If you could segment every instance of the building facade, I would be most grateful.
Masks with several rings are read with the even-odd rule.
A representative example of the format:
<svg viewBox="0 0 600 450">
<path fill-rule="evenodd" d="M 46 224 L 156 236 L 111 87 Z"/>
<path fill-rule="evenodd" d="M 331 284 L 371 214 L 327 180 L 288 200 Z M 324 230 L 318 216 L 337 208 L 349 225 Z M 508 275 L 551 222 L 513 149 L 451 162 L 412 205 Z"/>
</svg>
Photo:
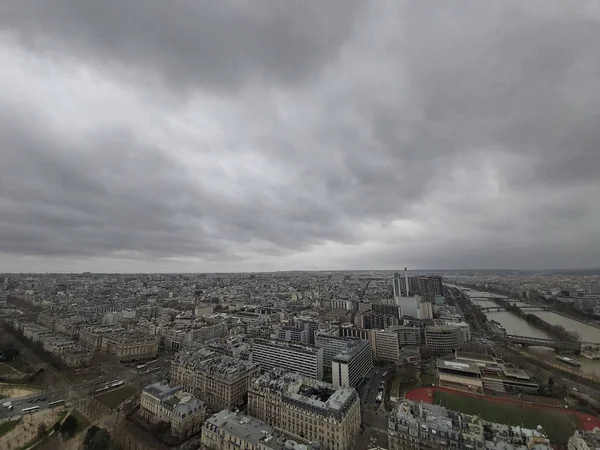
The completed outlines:
<svg viewBox="0 0 600 450">
<path fill-rule="evenodd" d="M 214 410 L 227 409 L 239 407 L 246 402 L 248 390 L 251 381 L 259 372 L 259 368 L 256 364 L 213 352 L 208 352 L 204 350 L 184 351 L 177 354 L 171 362 L 170 377 L 171 383 L 181 386 L 203 401 Z"/>
<path fill-rule="evenodd" d="M 202 430 L 201 449 L 206 450 L 289 450 L 299 449 L 303 448 L 295 442 L 281 438 L 278 431 L 264 422 L 236 411 L 222 410 L 207 419 Z"/>
<path fill-rule="evenodd" d="M 165 423 L 169 425 L 172 434 L 181 440 L 185 439 L 199 432 L 205 419 L 206 412 L 206 408 L 203 402 L 198 400 L 190 394 L 183 391 L 181 387 L 173 387 L 163 382 L 159 382 L 145 387 L 142 392 L 140 400 L 140 411 L 143 418 L 154 424 L 161 423 Z"/>
<path fill-rule="evenodd" d="M 332 382 L 335 387 L 354 387 L 358 385 L 363 378 L 367 376 L 373 366 L 373 360 L 370 342 L 361 340 L 346 350 L 334 356 L 332 362 Z"/>
<path fill-rule="evenodd" d="M 459 349 L 463 341 L 463 333 L 460 327 L 450 326 L 431 326 L 426 328 L 425 329 L 425 344 L 433 355 L 440 356 L 451 353 Z"/>
<path fill-rule="evenodd" d="M 303 377 L 295 373 L 286 373 L 282 370 L 276 369 L 264 374 L 253 382 L 249 392 L 248 403 L 249 414 L 294 437 L 304 440 L 320 442 L 324 450 L 338 450 L 353 449 L 360 430 L 361 417 L 360 412 L 360 402 L 357 392 L 352 388 L 337 388 L 330 384 Z"/>
<path fill-rule="evenodd" d="M 321 380 L 323 379 L 323 349 L 313 346 L 294 344 L 285 341 L 256 339 L 254 342 L 252 350 L 252 361 L 259 365 L 263 371 L 268 371 L 278 367 L 301 374 L 306 377 Z"/>
<path fill-rule="evenodd" d="M 137 332 L 123 330 L 108 334 L 103 336 L 100 347 L 101 351 L 115 355 L 121 362 L 153 359 L 157 357 L 159 344 L 159 340 L 157 336 L 144 335 Z"/>
</svg>

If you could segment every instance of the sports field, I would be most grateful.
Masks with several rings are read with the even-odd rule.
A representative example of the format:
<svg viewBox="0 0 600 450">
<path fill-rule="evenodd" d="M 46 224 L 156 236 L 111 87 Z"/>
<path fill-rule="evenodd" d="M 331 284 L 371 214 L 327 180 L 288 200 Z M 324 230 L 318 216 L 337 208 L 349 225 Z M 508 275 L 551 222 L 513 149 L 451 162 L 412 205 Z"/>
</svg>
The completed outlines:
<svg viewBox="0 0 600 450">
<path fill-rule="evenodd" d="M 535 429 L 538 425 L 542 426 L 552 443 L 559 444 L 565 444 L 576 429 L 581 428 L 580 419 L 568 410 L 556 409 L 547 409 L 526 407 L 505 403 L 498 403 L 482 398 L 477 398 L 446 392 L 436 391 L 433 396 L 433 402 L 454 410 L 473 415 L 478 415 L 484 420 L 523 426 L 527 428 Z"/>
</svg>

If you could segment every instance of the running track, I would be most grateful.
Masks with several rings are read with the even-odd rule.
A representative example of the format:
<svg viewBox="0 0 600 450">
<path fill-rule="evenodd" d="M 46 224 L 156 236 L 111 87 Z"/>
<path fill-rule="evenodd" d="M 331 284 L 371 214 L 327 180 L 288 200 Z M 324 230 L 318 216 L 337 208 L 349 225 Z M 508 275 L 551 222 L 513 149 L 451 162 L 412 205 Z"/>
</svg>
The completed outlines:
<svg viewBox="0 0 600 450">
<path fill-rule="evenodd" d="M 558 410 L 568 414 L 576 416 L 580 419 L 580 423 L 584 430 L 591 431 L 596 428 L 600 428 L 600 418 L 595 416 L 578 411 L 545 405 L 541 405 L 527 404 L 523 405 L 518 401 L 512 399 L 492 397 L 459 391 L 443 387 L 421 387 L 409 391 L 405 396 L 408 400 L 415 401 L 422 401 L 426 403 L 433 403 L 433 396 L 436 391 L 444 392 L 476 398 L 483 399 L 491 402 L 511 404 L 517 406 L 530 408 Z"/>
</svg>

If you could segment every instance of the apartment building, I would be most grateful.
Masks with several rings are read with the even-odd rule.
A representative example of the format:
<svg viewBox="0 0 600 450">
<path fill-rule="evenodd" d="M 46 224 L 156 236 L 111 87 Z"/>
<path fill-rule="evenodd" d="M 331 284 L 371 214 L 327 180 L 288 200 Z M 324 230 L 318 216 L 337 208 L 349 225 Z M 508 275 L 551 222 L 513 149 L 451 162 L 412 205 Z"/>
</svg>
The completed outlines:
<svg viewBox="0 0 600 450">
<path fill-rule="evenodd" d="M 260 420 L 243 414 L 237 411 L 222 410 L 207 419 L 202 429 L 201 448 L 205 450 L 241 449 L 246 450 L 307 450 L 308 446 L 286 439 L 280 435 L 277 430 Z"/>
<path fill-rule="evenodd" d="M 142 417 L 153 424 L 162 423 L 166 423 L 170 425 L 171 434 L 182 440 L 199 432 L 205 419 L 206 411 L 205 404 L 188 393 L 184 392 L 181 386 L 174 387 L 162 382 L 158 382 L 145 387 L 142 392 L 140 400 L 140 410 Z"/>
<path fill-rule="evenodd" d="M 172 384 L 181 386 L 195 396 L 203 400 L 213 410 L 229 409 L 241 406 L 246 402 L 248 390 L 251 381 L 259 372 L 259 368 L 256 364 L 206 350 L 181 351 L 172 359 L 170 371 L 170 380 Z"/>
<path fill-rule="evenodd" d="M 74 340 L 71 336 L 56 332 L 49 329 L 42 325 L 34 323 L 23 323 L 21 327 L 24 337 L 43 346 L 44 350 L 58 357 L 67 367 L 84 367 L 89 365 L 94 353 Z"/>
<path fill-rule="evenodd" d="M 83 316 L 68 316 L 66 317 L 58 317 L 55 322 L 54 331 L 59 332 L 72 337 L 78 337 L 80 328 L 89 322 L 87 318 Z"/>
<path fill-rule="evenodd" d="M 318 347 L 291 343 L 283 341 L 275 340 L 255 339 L 252 349 L 252 361 L 259 365 L 262 371 L 268 371 L 274 368 L 279 367 L 289 371 L 296 372 L 310 378 L 321 380 L 323 379 L 323 349 Z"/>
<path fill-rule="evenodd" d="M 56 316 L 53 314 L 49 312 L 41 312 L 38 314 L 37 323 L 51 330 L 54 330 L 56 321 Z"/>
<path fill-rule="evenodd" d="M 123 362 L 139 360 L 155 359 L 158 353 L 159 340 L 157 336 L 144 335 L 137 332 L 129 331 L 118 331 L 103 336 L 100 348 L 104 352 L 110 353 L 116 356 L 119 360 Z"/>
<path fill-rule="evenodd" d="M 208 340 L 227 336 L 227 327 L 225 323 L 219 323 L 213 325 L 201 324 L 181 325 L 171 329 L 166 330 L 164 334 L 165 350 L 176 352 L 199 343 L 203 343 Z"/>
<path fill-rule="evenodd" d="M 304 377 L 296 373 L 292 373 L 279 369 L 274 369 L 257 378 L 251 386 L 248 397 L 248 410 L 249 414 L 288 434 L 301 440 L 318 441 L 324 450 L 340 450 L 353 449 L 355 440 L 359 433 L 361 420 L 360 401 L 357 392 L 352 388 L 347 387 L 337 388 L 331 384 Z"/>
<path fill-rule="evenodd" d="M 102 326 L 96 326 L 81 328 L 79 334 L 79 339 L 80 343 L 88 347 L 93 350 L 96 350 L 101 348 L 103 337 L 109 335 L 113 333 L 118 333 L 124 331 L 123 329 L 108 325 Z"/>
<path fill-rule="evenodd" d="M 332 364 L 332 382 L 335 387 L 354 387 L 359 384 L 362 379 L 369 373 L 373 366 L 373 360 L 371 346 L 368 341 L 361 340 L 355 342 L 346 349 L 333 357 Z"/>
<path fill-rule="evenodd" d="M 463 342 L 463 332 L 460 327 L 452 326 L 430 326 L 425 329 L 425 344 L 434 356 L 440 356 L 451 353 L 458 349 Z"/>
</svg>

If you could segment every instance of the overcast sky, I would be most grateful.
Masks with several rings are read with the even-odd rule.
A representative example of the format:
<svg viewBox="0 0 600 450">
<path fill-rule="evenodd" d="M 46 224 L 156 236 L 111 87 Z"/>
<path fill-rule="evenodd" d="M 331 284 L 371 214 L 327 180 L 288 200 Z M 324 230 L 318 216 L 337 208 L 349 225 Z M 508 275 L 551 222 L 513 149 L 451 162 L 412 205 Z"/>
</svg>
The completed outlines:
<svg viewBox="0 0 600 450">
<path fill-rule="evenodd" d="M 250 0 L 32 0 L 3 2 L 0 15 L 0 271 L 87 271 L 124 272 L 155 271 L 251 271 L 301 269 L 454 268 L 580 268 L 600 266 L 600 3 L 596 1 L 530 0 L 370 1 L 350 0 L 298 1 Z"/>
</svg>

